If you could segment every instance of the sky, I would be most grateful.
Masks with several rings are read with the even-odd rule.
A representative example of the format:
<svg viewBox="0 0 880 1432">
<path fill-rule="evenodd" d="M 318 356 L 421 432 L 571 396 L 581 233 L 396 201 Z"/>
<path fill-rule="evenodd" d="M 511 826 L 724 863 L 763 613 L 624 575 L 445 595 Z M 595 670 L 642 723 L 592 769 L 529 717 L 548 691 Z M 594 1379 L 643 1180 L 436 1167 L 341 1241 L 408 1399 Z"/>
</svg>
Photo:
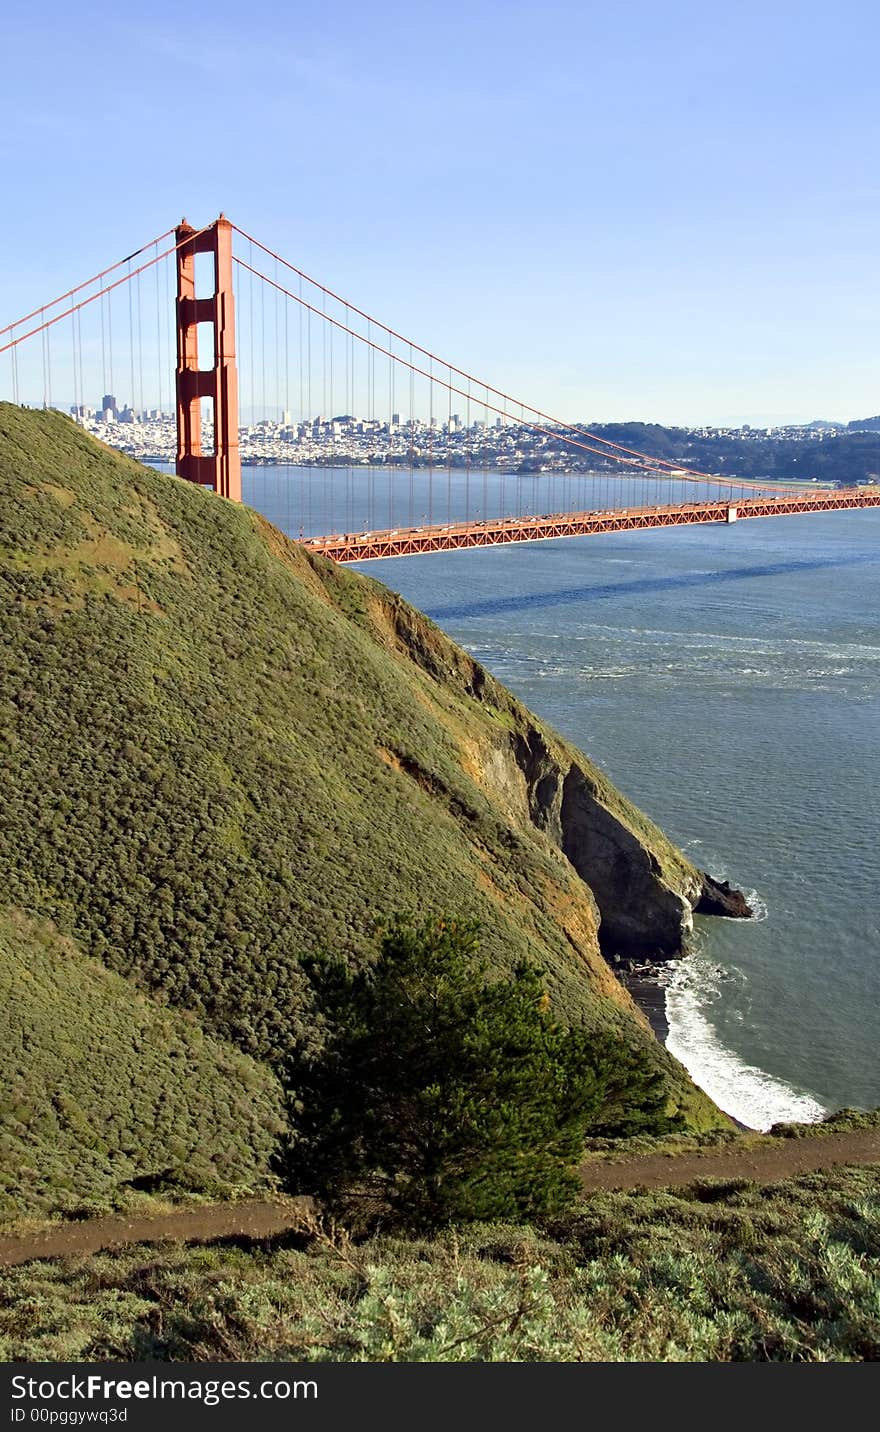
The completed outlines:
<svg viewBox="0 0 880 1432">
<path fill-rule="evenodd" d="M 880 412 L 880 204 L 879 8 L 873 0 L 740 0 L 734 3 L 463 0 L 443 4 L 296 0 L 284 8 L 258 0 L 131 7 L 8 0 L 4 8 L 0 133 L 5 221 L 0 232 L 0 327 L 186 217 L 202 225 L 220 212 L 382 320 L 528 402 L 571 420 L 765 424 L 868 416 Z M 0 357 L 0 396 L 9 385 Z"/>
</svg>

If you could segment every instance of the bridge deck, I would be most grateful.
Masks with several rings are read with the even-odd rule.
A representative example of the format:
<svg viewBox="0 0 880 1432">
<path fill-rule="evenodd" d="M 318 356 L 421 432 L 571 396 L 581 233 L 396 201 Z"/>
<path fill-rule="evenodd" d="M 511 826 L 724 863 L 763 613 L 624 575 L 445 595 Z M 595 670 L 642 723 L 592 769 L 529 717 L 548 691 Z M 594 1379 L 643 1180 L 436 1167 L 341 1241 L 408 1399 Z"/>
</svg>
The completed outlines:
<svg viewBox="0 0 880 1432">
<path fill-rule="evenodd" d="M 355 534 L 335 534 L 304 539 L 303 545 L 341 563 L 454 550 L 659 527 L 726 522 L 749 518 L 770 517 L 873 507 L 880 507 L 880 486 L 847 490 L 799 490 L 791 495 L 776 494 L 745 498 L 599 511 L 553 514 L 414 528 L 401 528 Z"/>
</svg>

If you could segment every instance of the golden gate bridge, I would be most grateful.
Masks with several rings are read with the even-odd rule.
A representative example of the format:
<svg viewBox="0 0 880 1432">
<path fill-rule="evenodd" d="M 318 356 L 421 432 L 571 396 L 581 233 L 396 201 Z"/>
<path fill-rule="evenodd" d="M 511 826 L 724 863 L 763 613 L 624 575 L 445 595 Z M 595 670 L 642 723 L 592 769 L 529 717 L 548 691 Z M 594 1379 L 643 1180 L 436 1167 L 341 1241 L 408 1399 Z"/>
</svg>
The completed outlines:
<svg viewBox="0 0 880 1432">
<path fill-rule="evenodd" d="M 91 411 L 85 395 L 100 388 L 113 405 L 102 431 L 119 446 L 122 429 L 112 394 L 121 376 L 130 388 L 129 422 L 175 408 L 175 473 L 232 501 L 242 501 L 242 436 L 257 455 L 270 417 L 282 440 L 272 452 L 298 470 L 310 496 L 296 500 L 287 466 L 270 515 L 312 550 L 344 562 L 642 529 L 880 507 L 880 489 L 736 480 L 625 446 L 524 402 L 415 342 L 335 292 L 223 216 L 198 230 L 184 222 L 0 330 L 0 356 L 7 353 L 12 402 L 37 395 L 45 407 L 58 406 L 59 389 L 66 388 L 70 412 L 85 424 Z M 333 446 L 335 430 L 357 428 L 370 455 L 366 463 Z M 320 470 L 325 496 L 312 505 L 310 468 L 301 466 L 304 452 Z M 561 490 L 553 466 L 565 468 L 562 510 L 532 511 Z M 318 430 L 329 437 L 324 467 L 303 437 Z M 256 483 L 251 504 L 266 509 L 270 476 L 264 475 L 262 500 Z M 337 530 L 339 484 L 344 484 L 344 531 Z M 537 472 L 523 473 L 526 437 Z M 375 469 L 391 469 L 380 493 Z"/>
</svg>

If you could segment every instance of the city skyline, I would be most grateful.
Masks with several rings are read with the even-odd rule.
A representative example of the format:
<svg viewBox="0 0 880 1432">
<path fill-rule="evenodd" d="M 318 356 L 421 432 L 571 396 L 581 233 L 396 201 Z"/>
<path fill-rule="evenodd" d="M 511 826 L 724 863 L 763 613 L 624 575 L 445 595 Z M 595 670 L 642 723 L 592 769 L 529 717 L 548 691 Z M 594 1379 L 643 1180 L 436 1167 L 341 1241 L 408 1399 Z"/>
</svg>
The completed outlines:
<svg viewBox="0 0 880 1432">
<path fill-rule="evenodd" d="M 296 417 L 291 411 L 241 422 L 238 431 L 240 459 L 244 464 L 366 468 L 389 466 L 472 468 L 503 474 L 581 473 L 610 467 L 625 475 L 609 454 L 603 462 L 599 446 L 585 452 L 576 428 L 603 426 L 573 423 L 569 429 L 542 427 L 533 422 L 476 416 L 469 422 L 458 413 L 429 419 L 394 412 L 383 415 L 336 414 Z M 177 446 L 176 414 L 150 409 L 140 412 L 105 394 L 100 406 L 76 405 L 69 412 L 93 436 L 141 461 L 174 464 Z M 753 427 L 748 424 L 738 428 L 703 425 L 678 429 L 687 443 L 708 439 L 735 443 L 741 456 L 750 448 L 766 451 L 775 445 L 797 443 L 804 455 L 817 452 L 822 444 L 850 434 L 840 425 Z M 878 476 L 869 456 L 867 469 L 862 461 L 854 478 L 875 483 Z M 213 423 L 205 418 L 202 425 L 203 451 L 213 450 Z M 684 474 L 693 464 L 692 453 L 677 470 Z M 798 470 L 808 480 L 811 472 Z"/>
</svg>

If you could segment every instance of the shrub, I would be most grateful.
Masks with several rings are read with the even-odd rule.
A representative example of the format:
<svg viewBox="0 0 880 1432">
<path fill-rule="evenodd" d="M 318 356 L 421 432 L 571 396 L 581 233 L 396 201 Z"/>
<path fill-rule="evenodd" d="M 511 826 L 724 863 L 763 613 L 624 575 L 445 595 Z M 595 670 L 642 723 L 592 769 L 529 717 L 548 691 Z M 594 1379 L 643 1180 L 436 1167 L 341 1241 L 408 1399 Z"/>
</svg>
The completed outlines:
<svg viewBox="0 0 880 1432">
<path fill-rule="evenodd" d="M 540 971 L 521 962 L 507 979 L 492 978 L 473 923 L 435 916 L 418 921 L 398 917 L 385 929 L 376 963 L 356 973 L 332 958 L 311 966 L 319 1007 L 329 1029 L 323 1050 L 292 1073 L 303 1108 L 299 1123 L 302 1140 L 290 1183 L 301 1191 L 304 1180 L 332 1206 L 350 1208 L 356 1195 L 375 1200 L 396 1221 L 420 1228 L 456 1221 L 561 1211 L 575 1199 L 579 1185 L 574 1166 L 583 1152 L 585 1133 L 639 1128 L 668 1129 L 661 1078 L 644 1057 L 615 1037 L 561 1026 L 551 1015 Z"/>
</svg>

